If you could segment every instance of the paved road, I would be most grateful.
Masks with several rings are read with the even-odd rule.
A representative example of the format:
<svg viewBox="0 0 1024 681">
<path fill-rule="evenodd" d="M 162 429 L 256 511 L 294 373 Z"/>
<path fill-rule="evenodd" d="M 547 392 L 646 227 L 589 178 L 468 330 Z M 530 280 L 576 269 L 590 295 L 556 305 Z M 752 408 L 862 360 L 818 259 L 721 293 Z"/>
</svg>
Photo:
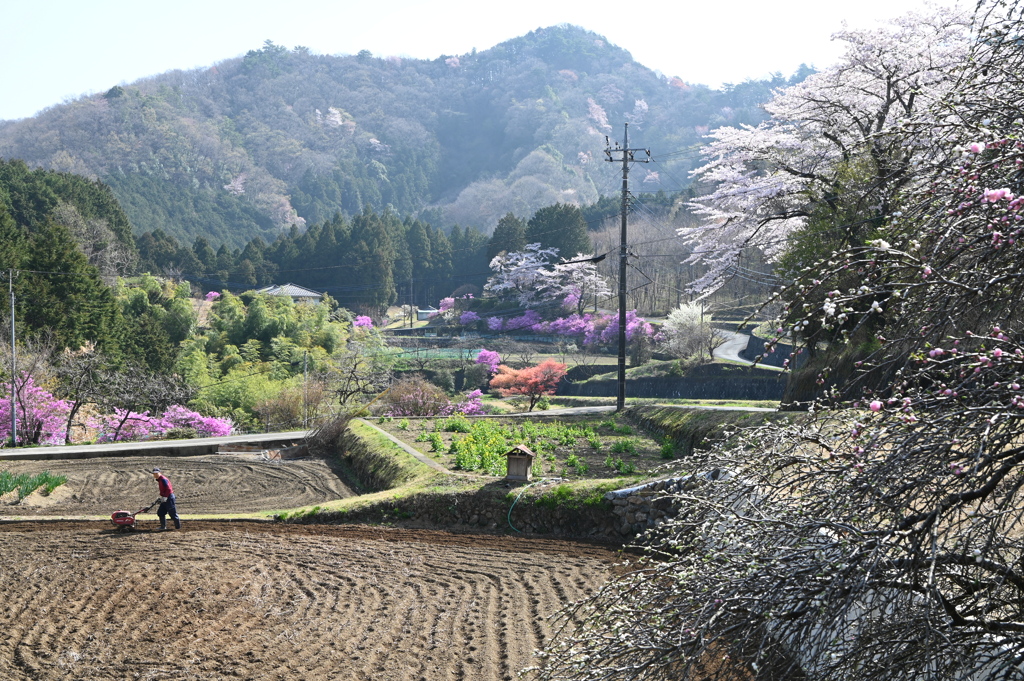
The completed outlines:
<svg viewBox="0 0 1024 681">
<path fill-rule="evenodd" d="M 753 365 L 754 363 L 741 356 L 740 353 L 745 350 L 748 344 L 750 336 L 739 332 L 724 330 L 720 330 L 727 338 L 726 342 L 714 351 L 714 357 L 747 365 Z M 783 368 L 759 362 L 758 367 L 771 370 L 782 371 Z"/>
<path fill-rule="evenodd" d="M 89 445 L 34 447 L 0 449 L 0 460 L 32 460 L 135 456 L 194 456 L 215 453 L 220 449 L 226 449 L 233 445 L 261 446 L 266 449 L 276 449 L 301 440 L 306 436 L 307 431 L 290 431 L 275 433 L 242 435 L 181 440 L 168 440 L 141 442 L 124 442 Z"/>
</svg>

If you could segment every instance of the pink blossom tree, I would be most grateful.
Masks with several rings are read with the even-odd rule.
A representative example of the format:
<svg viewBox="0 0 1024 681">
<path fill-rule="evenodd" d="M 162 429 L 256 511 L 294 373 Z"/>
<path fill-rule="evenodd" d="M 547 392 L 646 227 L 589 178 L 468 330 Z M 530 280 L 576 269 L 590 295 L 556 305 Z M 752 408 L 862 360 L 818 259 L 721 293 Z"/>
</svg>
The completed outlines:
<svg viewBox="0 0 1024 681">
<path fill-rule="evenodd" d="M 844 30 L 834 35 L 848 46 L 841 62 L 776 93 L 765 107 L 771 118 L 757 127 L 721 127 L 710 133 L 711 142 L 701 150 L 707 163 L 693 172 L 696 179 L 715 187 L 709 194 L 696 198 L 689 207 L 705 221 L 701 225 L 680 230 L 680 234 L 694 248 L 688 262 L 704 264 L 706 272 L 691 285 L 699 293 L 716 289 L 737 260 L 741 248 L 760 248 L 770 260 L 778 259 L 789 247 L 788 237 L 812 221 L 822 222 L 836 248 L 858 243 L 895 210 L 893 199 L 912 179 L 914 166 L 935 150 L 934 140 L 907 127 L 908 121 L 943 97 L 953 85 L 952 70 L 962 61 L 968 48 L 969 17 L 950 9 L 935 9 L 927 14 L 911 14 L 877 30 Z"/>
</svg>

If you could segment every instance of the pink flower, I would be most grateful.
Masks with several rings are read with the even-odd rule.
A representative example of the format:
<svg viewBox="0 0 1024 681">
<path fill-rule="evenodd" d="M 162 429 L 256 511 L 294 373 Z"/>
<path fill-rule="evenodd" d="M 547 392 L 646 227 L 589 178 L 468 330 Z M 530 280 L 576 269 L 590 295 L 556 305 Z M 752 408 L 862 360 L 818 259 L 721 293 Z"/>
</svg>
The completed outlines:
<svg viewBox="0 0 1024 681">
<path fill-rule="evenodd" d="M 971 153 L 975 153 L 976 154 L 980 153 L 986 149 L 986 144 L 983 142 L 977 142 L 969 145 L 969 149 Z"/>
<path fill-rule="evenodd" d="M 210 291 L 205 295 L 205 299 L 207 302 L 211 302 L 215 300 L 222 295 L 218 292 L 214 291 Z"/>
<path fill-rule="evenodd" d="M 361 315 L 356 317 L 353 323 L 354 327 L 373 328 L 373 321 L 369 316 Z"/>
<path fill-rule="evenodd" d="M 501 363 L 499 352 L 481 349 L 476 358 L 476 363 L 487 365 L 491 374 L 496 373 L 498 367 Z"/>
<path fill-rule="evenodd" d="M 1008 188 L 998 189 L 986 190 L 983 194 L 982 201 L 984 202 L 995 203 L 1003 199 L 1013 200 L 1014 196 Z"/>
<path fill-rule="evenodd" d="M 883 406 L 881 402 L 877 400 L 870 402 L 869 408 L 874 412 L 879 412 Z"/>
</svg>

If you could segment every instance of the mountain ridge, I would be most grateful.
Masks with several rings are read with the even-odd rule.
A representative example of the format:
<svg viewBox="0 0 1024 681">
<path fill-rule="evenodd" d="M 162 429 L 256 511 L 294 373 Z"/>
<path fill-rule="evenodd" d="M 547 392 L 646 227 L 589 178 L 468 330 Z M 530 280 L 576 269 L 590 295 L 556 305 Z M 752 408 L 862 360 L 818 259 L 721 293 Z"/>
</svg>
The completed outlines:
<svg viewBox="0 0 1024 681">
<path fill-rule="evenodd" d="M 109 183 L 130 218 L 136 234 L 159 229 L 180 239 L 204 238 L 238 247 L 257 235 L 270 242 L 291 226 L 324 222 L 337 213 L 353 216 L 367 206 L 379 210 L 389 206 L 438 226 L 472 225 L 488 231 L 508 211 L 527 218 L 539 208 L 559 201 L 587 205 L 615 188 L 615 169 L 602 162 L 605 137 L 621 133 L 620 122 L 630 122 L 631 139 L 661 155 L 682 150 L 636 180 L 645 190 L 680 189 L 697 161 L 691 149 L 710 128 L 722 124 L 757 123 L 770 90 L 801 78 L 752 81 L 719 91 L 661 76 L 632 60 L 630 53 L 582 27 L 563 25 L 536 30 L 482 51 L 430 60 L 374 57 L 366 51 L 348 56 L 316 55 L 301 46 L 290 50 L 267 41 L 260 49 L 201 69 L 171 71 L 48 108 L 31 118 L 0 123 L 0 157 L 24 159 L 30 166 L 80 174 Z"/>
</svg>

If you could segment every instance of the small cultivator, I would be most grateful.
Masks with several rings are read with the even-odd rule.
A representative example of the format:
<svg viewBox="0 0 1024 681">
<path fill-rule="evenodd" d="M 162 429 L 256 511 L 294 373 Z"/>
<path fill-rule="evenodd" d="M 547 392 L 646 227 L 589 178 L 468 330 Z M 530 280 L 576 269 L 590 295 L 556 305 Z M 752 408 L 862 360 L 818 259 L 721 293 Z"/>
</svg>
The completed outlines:
<svg viewBox="0 0 1024 681">
<path fill-rule="evenodd" d="M 119 532 L 128 532 L 136 530 L 136 516 L 141 513 L 148 512 L 154 506 L 156 502 L 134 512 L 122 510 L 115 511 L 111 516 L 111 522 Z"/>
</svg>

